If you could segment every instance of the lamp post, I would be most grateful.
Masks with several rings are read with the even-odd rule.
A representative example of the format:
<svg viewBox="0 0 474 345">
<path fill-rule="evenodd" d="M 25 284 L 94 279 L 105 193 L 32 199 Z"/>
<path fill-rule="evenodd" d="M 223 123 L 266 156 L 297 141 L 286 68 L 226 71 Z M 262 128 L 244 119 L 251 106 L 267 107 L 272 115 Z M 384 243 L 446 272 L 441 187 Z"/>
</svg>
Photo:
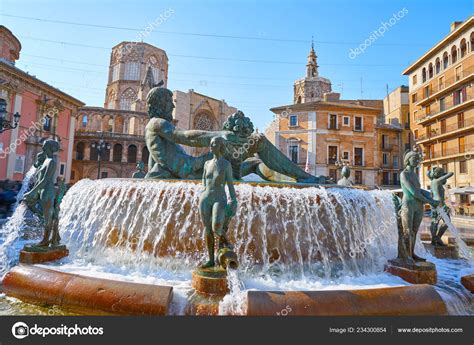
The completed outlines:
<svg viewBox="0 0 474 345">
<path fill-rule="evenodd" d="M 91 147 L 96 149 L 98 154 L 98 172 L 97 179 L 100 179 L 101 165 L 102 155 L 105 150 L 110 150 L 111 147 L 110 144 L 106 143 L 105 142 L 101 136 L 99 142 L 96 142 L 92 143 Z"/>
<path fill-rule="evenodd" d="M 18 124 L 20 119 L 20 115 L 17 111 L 15 114 L 12 114 L 13 120 L 8 120 L 7 117 L 8 113 L 6 109 L 7 108 L 7 104 L 5 100 L 1 99 L 0 100 L 0 133 L 3 133 L 4 131 L 13 129 L 18 127 Z"/>
</svg>

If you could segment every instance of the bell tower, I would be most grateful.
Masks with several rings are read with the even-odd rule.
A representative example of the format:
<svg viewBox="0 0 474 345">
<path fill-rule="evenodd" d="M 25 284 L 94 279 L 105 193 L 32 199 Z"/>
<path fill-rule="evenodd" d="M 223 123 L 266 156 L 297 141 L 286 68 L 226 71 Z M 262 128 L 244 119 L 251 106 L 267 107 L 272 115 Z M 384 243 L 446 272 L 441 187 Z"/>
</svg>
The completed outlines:
<svg viewBox="0 0 474 345">
<path fill-rule="evenodd" d="M 295 81 L 294 86 L 294 104 L 301 103 L 313 102 L 322 100 L 325 93 L 328 93 L 332 91 L 330 80 L 319 76 L 317 60 L 317 56 L 314 49 L 314 42 L 312 41 L 310 50 L 306 66 L 306 77 Z"/>
</svg>

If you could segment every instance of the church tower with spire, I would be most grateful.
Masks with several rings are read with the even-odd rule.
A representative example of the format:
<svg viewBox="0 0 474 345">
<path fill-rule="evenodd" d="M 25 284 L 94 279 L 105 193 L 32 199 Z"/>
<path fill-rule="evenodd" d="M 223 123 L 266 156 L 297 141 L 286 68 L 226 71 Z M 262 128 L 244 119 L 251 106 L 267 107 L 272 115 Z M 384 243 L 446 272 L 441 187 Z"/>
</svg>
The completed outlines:
<svg viewBox="0 0 474 345">
<path fill-rule="evenodd" d="M 319 76 L 318 71 L 317 56 L 314 49 L 314 43 L 312 42 L 310 51 L 308 57 L 308 61 L 306 65 L 306 77 L 295 81 L 294 86 L 294 104 L 318 101 L 323 99 L 324 94 L 332 91 L 330 80 Z"/>
</svg>

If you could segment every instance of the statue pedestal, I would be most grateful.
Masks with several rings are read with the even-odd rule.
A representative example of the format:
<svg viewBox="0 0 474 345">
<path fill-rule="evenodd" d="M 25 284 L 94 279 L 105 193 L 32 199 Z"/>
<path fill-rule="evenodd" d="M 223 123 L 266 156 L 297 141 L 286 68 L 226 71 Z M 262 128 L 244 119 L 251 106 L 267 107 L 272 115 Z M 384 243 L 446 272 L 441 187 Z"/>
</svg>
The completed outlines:
<svg viewBox="0 0 474 345">
<path fill-rule="evenodd" d="M 227 279 L 227 271 L 219 267 L 213 267 L 204 269 L 200 268 L 196 269 L 192 274 L 192 287 L 199 293 L 205 295 L 210 295 L 225 296 L 229 291 Z"/>
<path fill-rule="evenodd" d="M 444 259 L 456 259 L 459 257 L 457 248 L 453 245 L 440 246 L 436 246 L 429 243 L 430 244 L 425 244 L 425 248 L 434 256 L 437 258 Z"/>
<path fill-rule="evenodd" d="M 58 260 L 69 255 L 69 251 L 64 244 L 59 246 L 49 247 L 25 246 L 20 252 L 20 263 L 29 264 L 34 264 L 52 261 Z"/>
<path fill-rule="evenodd" d="M 472 275 L 463 276 L 461 279 L 461 282 L 464 287 L 472 293 L 474 294 L 474 274 L 470 274 Z"/>
<path fill-rule="evenodd" d="M 416 262 L 413 264 L 406 263 L 404 260 L 397 259 L 389 260 L 384 269 L 383 270 L 392 274 L 400 277 L 406 281 L 413 284 L 429 284 L 433 285 L 437 283 L 437 274 L 436 267 L 433 263 L 429 262 Z"/>
</svg>

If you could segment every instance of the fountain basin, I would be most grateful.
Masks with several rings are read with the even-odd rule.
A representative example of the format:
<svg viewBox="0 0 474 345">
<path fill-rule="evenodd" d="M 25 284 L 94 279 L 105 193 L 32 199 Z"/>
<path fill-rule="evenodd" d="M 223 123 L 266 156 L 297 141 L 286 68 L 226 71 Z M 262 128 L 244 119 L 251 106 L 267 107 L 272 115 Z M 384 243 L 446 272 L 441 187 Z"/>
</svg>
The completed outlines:
<svg viewBox="0 0 474 345">
<path fill-rule="evenodd" d="M 29 303 L 43 306 L 48 305 L 55 305 L 67 310 L 84 315 L 165 315 L 169 313 L 169 307 L 172 297 L 173 288 L 169 286 L 161 286 L 150 284 L 140 284 L 78 275 L 36 266 L 20 265 L 13 268 L 4 278 L 4 292 L 8 295 Z M 246 315 L 253 316 L 302 316 L 307 315 L 346 316 L 423 315 L 447 315 L 446 305 L 434 288 L 428 285 L 415 285 L 411 286 L 349 290 L 299 291 L 246 291 Z M 201 294 L 193 299 L 189 300 L 186 308 L 186 315 L 217 315 L 222 296 L 211 296 L 204 298 Z"/>
<path fill-rule="evenodd" d="M 441 297 L 431 285 L 415 285 L 411 286 L 355 290 L 321 291 L 276 291 L 272 292 L 258 291 L 248 291 L 247 315 L 252 316 L 373 316 L 408 316 L 431 315 L 447 315 L 447 308 Z"/>
<path fill-rule="evenodd" d="M 167 315 L 174 288 L 168 286 L 162 286 L 132 283 L 120 281 L 81 276 L 74 274 L 66 273 L 31 265 L 18 265 L 8 272 L 3 280 L 3 289 L 8 296 L 17 298 L 28 303 L 40 305 L 55 305 L 79 314 L 92 315 Z"/>
</svg>

